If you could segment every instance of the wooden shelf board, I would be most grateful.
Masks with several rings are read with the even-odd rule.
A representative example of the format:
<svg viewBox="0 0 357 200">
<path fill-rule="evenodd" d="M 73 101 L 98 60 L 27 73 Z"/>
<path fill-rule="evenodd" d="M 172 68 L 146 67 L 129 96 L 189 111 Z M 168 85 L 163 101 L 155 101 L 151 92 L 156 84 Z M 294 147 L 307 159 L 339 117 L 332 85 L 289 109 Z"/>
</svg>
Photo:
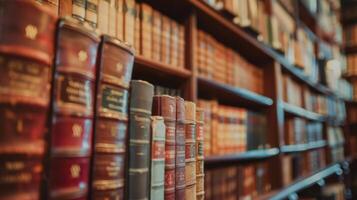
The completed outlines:
<svg viewBox="0 0 357 200">
<path fill-rule="evenodd" d="M 269 148 L 271 149 L 266 149 L 252 150 L 242 153 L 233 154 L 227 155 L 216 156 L 212 156 L 205 158 L 205 165 L 210 165 L 217 164 L 225 162 L 231 162 L 229 163 L 236 162 L 249 161 L 253 161 L 265 159 L 275 156 L 279 154 L 279 149 L 277 148 Z"/>
<path fill-rule="evenodd" d="M 287 103 L 284 102 L 283 105 L 284 111 L 291 114 L 296 116 L 305 118 L 306 119 L 314 121 L 318 121 L 322 122 L 325 121 L 326 116 L 313 112 L 312 112 L 300 107 Z"/>
<path fill-rule="evenodd" d="M 223 93 L 225 93 L 235 97 L 242 100 L 248 104 L 252 104 L 262 106 L 270 106 L 273 104 L 273 100 L 270 98 L 253 92 L 245 89 L 231 86 L 201 77 L 197 77 L 198 85 L 198 90 L 202 90 L 208 92 L 217 94 L 214 96 L 219 97 Z"/>
<path fill-rule="evenodd" d="M 315 141 L 317 142 L 312 142 L 304 144 L 288 145 L 282 146 L 280 151 L 283 153 L 295 153 L 307 151 L 316 149 L 325 147 L 327 144 L 327 142 L 325 141 Z"/>
<path fill-rule="evenodd" d="M 340 164 L 332 164 L 321 170 L 311 175 L 298 180 L 286 187 L 282 188 L 282 190 L 276 194 L 269 198 L 272 200 L 286 199 L 290 195 L 298 192 L 315 184 L 322 179 L 326 178 L 334 174 L 340 174 L 342 170 Z"/>
</svg>

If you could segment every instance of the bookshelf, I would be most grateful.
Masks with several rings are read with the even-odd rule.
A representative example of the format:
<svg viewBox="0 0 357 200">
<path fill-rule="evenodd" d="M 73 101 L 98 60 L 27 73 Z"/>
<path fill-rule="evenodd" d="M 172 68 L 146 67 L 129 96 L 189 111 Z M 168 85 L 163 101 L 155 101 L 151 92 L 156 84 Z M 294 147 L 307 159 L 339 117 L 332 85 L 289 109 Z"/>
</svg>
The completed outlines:
<svg viewBox="0 0 357 200">
<path fill-rule="evenodd" d="M 225 166 L 237 166 L 258 165 L 264 163 L 268 163 L 267 173 L 274 169 L 274 175 L 268 176 L 269 190 L 258 194 L 254 199 L 283 199 L 312 186 L 321 180 L 334 175 L 342 176 L 342 165 L 333 161 L 329 155 L 331 150 L 334 146 L 328 146 L 328 127 L 343 128 L 348 132 L 352 130 L 348 127 L 357 122 L 340 120 L 326 113 L 322 114 L 307 108 L 305 102 L 299 106 L 283 100 L 283 76 L 288 76 L 305 90 L 310 91 L 324 98 L 329 98 L 347 103 L 347 108 L 357 107 L 357 102 L 347 101 L 336 91 L 307 75 L 302 68 L 297 66 L 284 56 L 280 49 L 274 48 L 257 37 L 256 31 L 250 28 L 240 26 L 234 22 L 234 13 L 224 9 L 215 9 L 203 0 L 136 0 L 140 3 L 146 3 L 172 20 L 183 26 L 185 35 L 184 58 L 184 64 L 180 67 L 148 58 L 138 52 L 135 57 L 132 79 L 143 79 L 154 84 L 179 90 L 183 98 L 197 103 L 200 99 L 217 101 L 220 105 L 247 109 L 263 115 L 267 120 L 265 134 L 266 144 L 263 148 L 251 149 L 246 149 L 242 152 L 219 155 L 208 155 L 204 160 L 204 165 L 208 170 L 221 168 Z M 197 66 L 198 34 L 200 30 L 211 35 L 216 40 L 231 51 L 240 55 L 249 63 L 262 72 L 262 91 L 258 92 L 234 85 L 218 81 L 213 78 L 208 78 L 201 75 Z M 318 23 L 318 16 L 308 10 L 301 0 L 294 0 L 292 14 L 289 8 L 279 2 L 292 18 L 295 24 L 294 30 L 301 29 L 309 29 L 314 41 L 313 50 L 319 51 L 318 44 L 323 43 L 340 46 L 339 42 L 329 33 L 322 29 Z M 284 184 L 284 157 L 294 155 L 307 155 L 316 151 L 323 152 L 323 161 L 319 170 L 313 170 L 292 180 L 288 185 Z M 299 144 L 285 144 L 286 131 L 285 124 L 289 118 L 300 118 L 309 123 L 321 123 L 323 139 L 316 141 Z M 272 5 L 276 0 L 262 0 L 268 18 L 273 15 Z M 351 154 L 353 145 L 348 141 L 351 136 L 347 134 L 346 146 L 348 158 L 354 158 L 357 156 Z M 346 47 L 345 52 L 349 54 L 356 51 L 357 47 Z M 344 78 L 351 80 L 355 76 L 347 74 Z M 224 134 L 224 132 L 216 132 L 216 134 Z"/>
</svg>

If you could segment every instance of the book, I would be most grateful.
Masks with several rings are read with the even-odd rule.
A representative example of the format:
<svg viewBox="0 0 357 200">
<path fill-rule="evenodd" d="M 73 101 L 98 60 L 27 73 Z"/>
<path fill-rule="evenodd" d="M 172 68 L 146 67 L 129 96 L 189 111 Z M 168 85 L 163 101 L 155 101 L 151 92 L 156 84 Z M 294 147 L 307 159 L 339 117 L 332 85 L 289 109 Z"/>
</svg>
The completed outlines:
<svg viewBox="0 0 357 200">
<path fill-rule="evenodd" d="M 160 116 L 152 116 L 151 119 L 151 180 L 150 187 L 151 185 L 150 195 L 150 199 L 164 200 L 164 194 L 165 172 L 165 130 L 166 128 L 164 122 L 164 118 Z"/>
<path fill-rule="evenodd" d="M 153 10 L 152 17 L 153 17 L 152 22 L 152 46 L 151 44 L 152 50 L 152 59 L 156 61 L 161 61 L 161 44 L 162 38 L 161 34 L 162 34 L 161 28 L 162 26 L 162 22 L 161 13 L 155 10 Z"/>
<path fill-rule="evenodd" d="M 170 44 L 171 46 L 170 39 L 170 21 L 171 21 L 167 16 L 163 15 L 161 17 L 161 56 L 161 62 L 168 64 L 170 63 Z"/>
<path fill-rule="evenodd" d="M 141 47 L 143 42 L 141 40 L 142 36 L 141 29 L 142 31 L 141 25 L 142 21 L 141 12 L 141 4 L 137 3 L 136 2 L 135 9 L 135 30 L 134 43 L 134 47 L 139 55 L 143 55 L 141 54 L 143 53 Z"/>
<path fill-rule="evenodd" d="M 101 33 L 106 34 L 110 33 L 109 32 L 109 14 L 110 0 L 98 0 L 98 29 L 99 29 Z"/>
<path fill-rule="evenodd" d="M 130 95 L 129 118 L 129 134 L 128 167 L 126 174 L 127 174 L 127 193 L 126 199 L 149 199 L 150 183 L 150 175 L 149 171 L 150 163 L 150 125 L 151 123 L 150 118 L 152 111 L 154 87 L 149 82 L 138 80 L 132 80 L 130 84 Z"/>
<path fill-rule="evenodd" d="M 141 51 L 143 56 L 147 58 L 152 59 L 152 39 L 153 19 L 153 10 L 151 6 L 143 2 L 140 6 L 141 15 L 140 16 L 141 19 L 140 24 L 141 30 L 140 28 L 141 42 Z"/>
<path fill-rule="evenodd" d="M 85 19 L 89 24 L 95 28 L 97 27 L 98 13 L 98 2 L 101 2 L 98 0 L 86 0 L 85 3 L 86 1 Z"/>
<path fill-rule="evenodd" d="M 204 121 L 205 117 L 204 110 L 200 108 L 197 108 L 196 111 L 196 189 L 197 195 L 196 199 L 204 199 Z"/>
<path fill-rule="evenodd" d="M 108 19 L 108 32 L 107 34 L 113 37 L 116 37 L 117 25 L 117 18 L 116 20 L 118 10 L 117 9 L 117 0 L 110 0 L 109 6 Z"/>
<path fill-rule="evenodd" d="M 176 152 L 175 159 L 175 199 L 177 200 L 184 199 L 185 197 L 185 108 L 184 99 L 180 97 L 176 97 L 176 127 L 175 140 L 176 144 L 175 154 Z"/>
<path fill-rule="evenodd" d="M 196 199 L 196 144 L 196 107 L 195 103 L 187 101 L 185 101 L 185 155 L 185 159 L 186 163 L 185 170 L 185 180 L 186 184 L 185 199 Z"/>
<path fill-rule="evenodd" d="M 134 56 L 133 49 L 124 43 L 108 35 L 103 35 L 98 52 L 96 94 L 96 98 L 94 125 L 94 148 L 92 170 L 92 186 L 91 196 L 95 199 L 103 199 L 107 198 L 124 199 L 124 182 L 125 176 L 124 172 L 126 157 L 126 147 L 128 124 L 128 90 L 133 67 Z"/>
<path fill-rule="evenodd" d="M 72 17 L 78 19 L 79 21 L 83 21 L 85 20 L 86 12 L 86 0 L 73 0 L 72 3 L 72 10 L 71 8 L 72 13 Z M 63 3 L 62 5 L 66 4 L 66 2 L 62 1 Z"/>
<path fill-rule="evenodd" d="M 46 147 L 47 133 L 46 121 L 50 106 L 51 71 L 53 70 L 54 45 L 56 21 L 56 14 L 49 8 L 34 1 L 26 1 L 17 0 L 13 1 L 0 1 L 0 22 L 1 26 L 0 31 L 0 62 L 2 66 L 0 69 L 0 120 L 0 199 L 40 199 L 40 194 L 41 180 L 43 176 Z"/>
<path fill-rule="evenodd" d="M 176 139 L 175 135 L 176 131 L 176 98 L 166 95 L 155 95 L 153 101 L 153 115 L 163 116 L 166 129 L 165 132 L 165 189 L 164 191 L 165 199 L 175 199 L 175 183 L 176 181 L 175 170 L 176 164 L 175 166 L 176 159 L 175 161 L 176 153 Z"/>
<path fill-rule="evenodd" d="M 124 0 L 117 0 L 116 3 L 117 10 L 116 21 L 116 36 L 119 40 L 124 41 Z"/>
<path fill-rule="evenodd" d="M 123 30 L 124 28 L 124 40 L 131 45 L 134 45 L 135 37 L 135 0 L 124 0 L 124 4 L 123 8 L 124 12 L 124 25 Z"/>
<path fill-rule="evenodd" d="M 96 66 L 97 50 L 99 43 L 99 39 L 93 30 L 88 27 L 83 26 L 73 20 L 61 20 L 58 24 L 57 32 L 56 51 L 54 78 L 52 90 L 53 98 L 51 105 L 52 109 L 50 119 L 50 132 L 51 142 L 49 151 L 48 176 L 48 191 L 47 198 L 62 198 L 66 196 L 78 196 L 83 198 L 88 196 L 90 163 L 92 144 L 92 127 L 94 112 L 94 105 L 96 73 Z"/>
</svg>

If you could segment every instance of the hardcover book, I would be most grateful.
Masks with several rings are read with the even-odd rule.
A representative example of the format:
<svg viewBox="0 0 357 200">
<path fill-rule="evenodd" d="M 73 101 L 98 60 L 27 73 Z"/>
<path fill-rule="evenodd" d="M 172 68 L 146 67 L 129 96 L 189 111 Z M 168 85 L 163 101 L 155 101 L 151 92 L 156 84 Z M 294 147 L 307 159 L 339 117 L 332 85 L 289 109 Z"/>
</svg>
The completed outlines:
<svg viewBox="0 0 357 200">
<path fill-rule="evenodd" d="M 204 110 L 200 108 L 197 108 L 196 111 L 196 185 L 197 199 L 203 199 L 204 197 L 204 116 L 205 118 Z"/>
<path fill-rule="evenodd" d="M 135 0 L 124 0 L 124 29 L 124 40 L 131 45 L 134 45 L 135 35 Z"/>
<path fill-rule="evenodd" d="M 160 116 L 152 116 L 151 119 L 151 182 L 150 199 L 160 200 L 164 200 L 164 195 L 165 161 L 165 129 L 164 118 Z"/>
<path fill-rule="evenodd" d="M 175 144 L 176 140 L 175 134 L 176 126 L 176 98 L 166 95 L 158 95 L 154 96 L 153 103 L 153 114 L 156 115 L 162 116 L 164 119 L 166 130 L 165 129 L 166 134 L 165 141 L 165 199 L 175 199 L 175 184 L 176 180 L 175 171 L 175 159 L 176 155 L 175 152 L 176 148 Z"/>
<path fill-rule="evenodd" d="M 50 89 L 51 75 L 54 53 L 54 42 L 56 18 L 56 14 L 46 6 L 41 5 L 34 1 L 27 1 L 16 0 L 12 1 L 0 1 L 0 79 L 0 192 L 0 199 L 40 199 L 40 181 L 43 176 L 46 133 L 47 132 L 46 121 L 48 115 L 50 99 Z"/>
<path fill-rule="evenodd" d="M 175 135 L 176 149 L 176 162 L 175 177 L 176 181 L 175 182 L 175 194 L 176 200 L 185 199 L 185 108 L 184 99 L 180 97 L 176 97 L 176 131 Z"/>
<path fill-rule="evenodd" d="M 153 101 L 154 86 L 147 82 L 139 80 L 131 80 L 130 95 L 129 118 L 129 130 L 128 173 L 127 171 L 128 179 L 127 178 L 128 185 L 127 190 L 128 190 L 126 199 L 149 199 L 150 183 L 150 176 L 149 172 L 150 160 L 150 126 L 151 122 L 150 119 Z"/>
<path fill-rule="evenodd" d="M 95 127 L 94 142 L 94 154 L 92 170 L 92 199 L 99 199 L 111 198 L 115 199 L 123 199 L 124 195 L 124 171 L 126 156 L 126 149 L 128 118 L 128 90 L 131 77 L 134 59 L 133 49 L 124 43 L 110 36 L 104 35 L 99 48 L 97 79 L 97 95 L 94 126 Z"/>
<path fill-rule="evenodd" d="M 96 76 L 96 67 L 97 51 L 99 39 L 92 29 L 87 28 L 77 23 L 67 20 L 61 20 L 58 24 L 57 42 L 55 63 L 56 63 L 52 90 L 53 98 L 51 103 L 52 109 L 50 119 L 50 132 L 51 141 L 49 153 L 50 157 L 48 165 L 48 191 L 47 198 L 62 198 L 66 196 L 87 197 L 89 185 L 89 175 L 92 140 L 92 128 L 94 109 L 94 91 Z"/>
</svg>

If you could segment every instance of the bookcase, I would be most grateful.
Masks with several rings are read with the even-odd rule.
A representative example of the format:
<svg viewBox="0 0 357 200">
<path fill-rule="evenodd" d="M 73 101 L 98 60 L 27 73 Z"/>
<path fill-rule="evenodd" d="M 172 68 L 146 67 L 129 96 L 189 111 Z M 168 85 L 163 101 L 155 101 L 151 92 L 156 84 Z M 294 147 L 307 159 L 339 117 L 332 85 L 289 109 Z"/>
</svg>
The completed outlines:
<svg viewBox="0 0 357 200">
<path fill-rule="evenodd" d="M 132 79 L 141 79 L 160 87 L 173 89 L 185 99 L 195 102 L 204 109 L 210 129 L 205 129 L 205 191 L 206 199 L 236 199 L 234 197 L 258 199 L 279 199 L 294 198 L 298 196 L 309 197 L 311 191 L 323 192 L 323 186 L 327 183 L 341 182 L 348 166 L 353 161 L 357 152 L 353 149 L 357 140 L 349 140 L 356 125 L 351 116 L 357 116 L 357 102 L 349 99 L 350 94 L 340 93 L 349 89 L 348 83 L 335 74 L 334 66 L 337 61 L 330 62 L 330 58 L 341 59 L 342 30 L 339 24 L 339 2 L 331 0 L 321 0 L 319 5 L 303 0 L 242 0 L 238 1 L 180 0 L 139 0 L 135 1 L 127 0 L 132 8 L 125 7 L 124 17 L 131 20 L 125 21 L 123 35 L 111 33 L 110 20 L 111 4 L 106 5 L 109 16 L 103 16 L 98 7 L 98 21 L 88 18 L 86 13 L 84 19 L 98 28 L 104 33 L 111 34 L 130 43 L 136 49 Z M 155 42 L 155 16 L 157 12 L 161 13 L 163 40 L 174 40 L 175 47 L 168 47 L 164 42 L 160 42 L 160 59 L 156 59 Z M 178 36 L 173 39 L 166 35 L 165 30 L 168 23 Z M 42 3 L 49 4 L 61 11 L 61 2 L 43 0 Z M 352 73 L 343 75 L 353 82 Z M 146 12 L 151 12 L 152 24 L 148 24 L 151 18 L 146 16 Z M 347 47 L 345 52 L 352 51 L 353 47 Z"/>
</svg>

